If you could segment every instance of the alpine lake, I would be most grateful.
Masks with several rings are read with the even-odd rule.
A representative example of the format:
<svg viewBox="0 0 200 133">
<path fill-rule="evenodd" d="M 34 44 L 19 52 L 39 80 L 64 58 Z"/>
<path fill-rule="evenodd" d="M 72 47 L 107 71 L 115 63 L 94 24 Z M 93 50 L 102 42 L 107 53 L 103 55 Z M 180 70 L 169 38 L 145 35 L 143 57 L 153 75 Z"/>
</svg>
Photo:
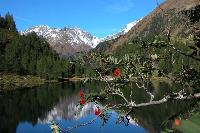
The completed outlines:
<svg viewBox="0 0 200 133">
<path fill-rule="evenodd" d="M 98 81 L 90 81 L 86 83 L 80 82 L 70 82 L 47 84 L 31 88 L 22 88 L 12 91 L 0 92 L 0 133 L 52 133 L 51 124 L 52 122 L 56 123 L 64 131 L 71 127 L 90 121 L 96 117 L 94 113 L 96 106 L 94 103 L 87 103 L 77 112 L 77 108 L 80 100 L 79 95 L 80 90 L 83 90 L 86 95 L 92 92 L 99 93 L 102 89 L 106 87 L 106 83 Z M 137 108 L 131 113 L 129 121 L 125 120 L 120 122 L 119 118 L 124 115 L 129 110 L 125 108 L 119 108 L 115 110 L 109 110 L 104 113 L 109 114 L 106 121 L 99 117 L 93 122 L 85 126 L 81 126 L 70 131 L 70 132 L 75 133 L 122 133 L 157 133 L 162 131 L 167 126 L 163 126 L 167 120 L 171 117 L 191 108 L 195 101 L 170 101 L 163 104 Z M 165 95 L 169 93 L 171 89 L 175 86 L 165 82 L 158 81 L 156 82 L 148 82 L 148 88 L 150 89 L 151 93 L 155 95 L 155 100 L 159 100 Z M 130 97 L 130 89 L 134 90 L 133 91 L 132 99 L 137 103 L 148 102 L 149 96 L 143 88 L 138 88 L 134 82 L 123 88 L 125 96 Z M 119 96 L 109 96 L 111 97 L 98 103 L 100 107 L 103 107 L 109 103 L 114 105 L 123 101 Z M 173 124 L 168 124 L 169 127 Z"/>
</svg>

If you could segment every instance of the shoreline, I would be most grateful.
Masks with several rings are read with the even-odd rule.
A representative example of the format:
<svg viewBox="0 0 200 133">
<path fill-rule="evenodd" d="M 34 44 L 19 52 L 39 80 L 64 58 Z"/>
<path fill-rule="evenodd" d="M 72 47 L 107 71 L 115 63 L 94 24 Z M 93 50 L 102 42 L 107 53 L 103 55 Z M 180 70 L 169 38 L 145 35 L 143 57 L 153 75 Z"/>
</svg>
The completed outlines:
<svg viewBox="0 0 200 133">
<path fill-rule="evenodd" d="M 91 80 L 106 81 L 111 82 L 115 79 L 114 78 L 110 76 L 106 77 L 104 77 L 104 79 L 91 78 L 87 77 L 82 78 L 80 77 L 64 78 L 60 78 L 63 81 L 59 81 L 59 78 L 57 80 L 49 80 L 43 79 L 39 77 L 30 75 L 25 75 L 23 76 L 12 73 L 0 73 L 0 92 L 3 91 L 16 90 L 16 89 L 25 87 L 30 88 L 35 86 L 39 86 L 46 83 L 50 83 L 65 82 L 69 81 L 74 82 L 86 81 Z M 151 77 L 150 80 L 152 82 L 159 81 L 163 81 L 169 83 L 171 83 L 170 79 L 169 79 L 165 77 Z M 134 82 L 136 78 L 137 77 L 133 77 L 129 80 Z"/>
<path fill-rule="evenodd" d="M 3 91 L 15 90 L 19 88 L 23 88 L 25 87 L 29 88 L 30 86 L 30 88 L 35 86 L 39 86 L 41 85 L 50 82 L 48 83 L 58 82 L 55 80 L 49 80 L 43 79 L 39 77 L 30 75 L 24 75 L 22 76 L 17 74 L 11 73 L 0 73 L 0 92 Z"/>
<path fill-rule="evenodd" d="M 96 80 L 101 81 L 112 82 L 114 79 L 114 77 L 105 77 L 102 79 L 94 78 L 86 77 L 82 78 L 78 77 L 74 77 L 70 78 L 62 78 L 63 81 L 57 81 L 60 82 L 65 82 L 70 81 L 75 82 L 87 80 Z M 166 77 L 152 77 L 148 79 L 152 82 L 159 81 L 161 81 L 169 83 L 171 83 L 171 79 L 170 79 Z M 133 82 L 136 81 L 137 77 L 133 77 L 129 79 L 132 83 Z"/>
</svg>

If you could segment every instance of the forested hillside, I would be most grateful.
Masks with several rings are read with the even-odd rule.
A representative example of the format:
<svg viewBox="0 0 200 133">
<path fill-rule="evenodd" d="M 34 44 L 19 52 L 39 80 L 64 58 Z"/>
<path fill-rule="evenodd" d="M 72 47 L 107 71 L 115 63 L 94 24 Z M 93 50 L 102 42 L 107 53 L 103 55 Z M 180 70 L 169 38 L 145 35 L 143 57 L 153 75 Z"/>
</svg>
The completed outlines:
<svg viewBox="0 0 200 133">
<path fill-rule="evenodd" d="M 15 22 L 13 18 L 13 16 L 8 13 L 4 17 L 0 17 L 0 71 L 3 72 L 9 72 L 16 73 L 22 75 L 26 75 L 28 74 L 40 76 L 44 78 L 54 78 L 58 76 L 62 75 L 67 72 L 67 61 L 62 59 L 60 59 L 59 55 L 54 51 L 52 49 L 46 40 L 42 38 L 37 36 L 35 33 L 31 33 L 26 36 L 22 35 L 19 34 L 16 28 Z"/>
<path fill-rule="evenodd" d="M 151 66 L 155 69 L 160 69 L 162 73 L 169 75 L 176 74 L 184 68 L 182 67 L 194 68 L 199 72 L 200 64 L 195 60 L 199 60 L 199 32 L 198 28 L 199 22 L 198 16 L 199 6 L 195 6 L 192 4 L 188 9 L 184 8 L 183 2 L 180 6 L 171 7 L 172 3 L 178 1 L 168 1 L 155 9 L 152 13 L 139 22 L 131 31 L 126 34 L 115 39 L 100 43 L 95 49 L 88 53 L 82 52 L 77 56 L 71 59 L 63 59 L 53 50 L 45 39 L 38 36 L 34 33 L 27 34 L 26 36 L 18 33 L 13 17 L 9 13 L 4 17 L 0 17 L 0 59 L 0 71 L 9 72 L 25 75 L 29 74 L 36 75 L 47 78 L 55 78 L 59 76 L 72 77 L 76 76 L 79 77 L 96 77 L 96 70 L 99 67 L 97 61 L 95 66 L 88 63 L 88 57 L 95 55 L 100 55 L 97 60 L 102 60 L 109 55 L 111 55 L 119 59 L 127 55 L 131 58 L 141 58 L 147 65 L 149 58 L 151 61 Z M 156 70 L 152 73 L 152 76 L 160 76 L 160 71 Z M 196 14 L 194 19 L 192 16 L 191 11 Z M 106 72 L 108 68 L 105 68 L 104 73 L 110 74 Z M 186 25 L 182 25 L 185 21 Z M 140 24 L 143 28 L 141 29 Z"/>
<path fill-rule="evenodd" d="M 171 75 L 179 73 L 182 70 L 188 68 L 195 69 L 200 72 L 200 58 L 199 54 L 200 49 L 199 42 L 199 27 L 198 29 L 200 23 L 199 18 L 199 13 L 200 5 L 198 5 L 198 2 L 184 1 L 180 3 L 176 0 L 172 1 L 168 0 L 163 4 L 158 6 L 151 14 L 147 16 L 142 20 L 129 32 L 125 35 L 113 40 L 106 42 L 101 43 L 93 50 L 97 52 L 101 52 L 106 54 L 110 54 L 119 59 L 125 57 L 123 56 L 128 56 L 133 59 L 141 59 L 147 65 L 150 60 L 151 66 L 155 69 L 161 69 L 162 73 Z M 159 71 L 154 71 L 153 76 L 160 76 Z M 173 6 L 172 7 L 173 3 L 177 4 L 177 2 L 181 5 Z M 184 5 L 184 2 L 185 2 L 189 5 Z"/>
<path fill-rule="evenodd" d="M 115 49 L 119 46 L 134 40 L 138 38 L 145 39 L 149 38 L 149 39 L 153 40 L 156 36 L 160 36 L 167 39 L 168 32 L 170 29 L 170 36 L 175 39 L 179 37 L 183 38 L 188 36 L 188 35 L 192 33 L 190 29 L 192 27 L 190 26 L 195 26 L 199 27 L 200 26 L 200 22 L 192 23 L 192 25 L 189 19 L 186 15 L 181 12 L 189 9 L 193 9 L 200 4 L 199 0 L 166 0 L 165 2 L 160 5 L 158 5 L 156 9 L 154 9 L 151 13 L 146 16 L 139 22 L 126 34 L 115 39 L 108 41 L 109 42 L 100 43 L 96 48 L 97 51 L 103 51 L 110 52 L 115 51 Z"/>
</svg>

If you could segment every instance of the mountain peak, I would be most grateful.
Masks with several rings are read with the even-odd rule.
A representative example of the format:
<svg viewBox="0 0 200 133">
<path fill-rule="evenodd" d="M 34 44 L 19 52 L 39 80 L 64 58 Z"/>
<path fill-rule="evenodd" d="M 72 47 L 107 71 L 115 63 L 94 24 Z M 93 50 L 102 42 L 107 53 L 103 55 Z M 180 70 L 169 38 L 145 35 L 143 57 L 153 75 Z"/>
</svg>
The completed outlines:
<svg viewBox="0 0 200 133">
<path fill-rule="evenodd" d="M 32 32 L 34 32 L 38 35 L 44 37 L 49 43 L 59 54 L 64 55 L 73 54 L 77 52 L 82 51 L 88 50 L 95 47 L 99 42 L 99 39 L 93 36 L 89 33 L 80 29 L 81 28 L 75 27 L 64 27 L 63 29 L 55 28 L 51 28 L 48 26 L 44 25 L 40 25 L 38 26 L 34 26 L 21 33 L 27 35 L 28 34 Z"/>
<path fill-rule="evenodd" d="M 34 26 L 21 33 L 27 35 L 28 34 L 32 32 L 35 32 L 36 34 L 45 38 L 53 48 L 55 50 L 60 54 L 63 55 L 73 54 L 77 52 L 88 50 L 89 50 L 96 47 L 100 42 L 102 42 L 114 39 L 120 36 L 125 34 L 135 26 L 141 19 L 140 20 L 134 21 L 128 24 L 119 32 L 115 34 L 111 35 L 109 35 L 103 38 L 99 38 L 95 36 L 92 35 L 86 31 L 83 30 L 78 27 L 71 27 L 67 26 L 61 29 L 57 28 L 52 28 L 46 25 L 42 25 Z"/>
</svg>

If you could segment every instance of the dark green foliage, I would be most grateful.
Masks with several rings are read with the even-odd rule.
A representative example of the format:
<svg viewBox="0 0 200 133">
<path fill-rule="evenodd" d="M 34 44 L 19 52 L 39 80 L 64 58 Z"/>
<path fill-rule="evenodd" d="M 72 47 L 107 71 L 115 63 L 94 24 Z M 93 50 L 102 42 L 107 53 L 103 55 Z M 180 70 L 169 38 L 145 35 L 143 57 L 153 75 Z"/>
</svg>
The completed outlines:
<svg viewBox="0 0 200 133">
<path fill-rule="evenodd" d="M 111 41 L 112 42 L 107 41 L 106 42 L 102 42 L 96 46 L 93 50 L 95 52 L 104 52 L 112 46 L 109 44 L 113 42 Z"/>
<path fill-rule="evenodd" d="M 61 73 L 65 71 L 66 63 L 60 59 L 58 55 L 51 49 L 49 45 L 43 38 L 39 38 L 35 33 L 32 33 L 26 36 L 18 36 L 11 42 L 13 43 L 8 44 L 5 49 L 5 70 L 19 73 L 20 74 L 26 74 L 39 75 L 43 77 L 47 74 L 52 78 L 53 77 L 61 75 Z"/>
<path fill-rule="evenodd" d="M 159 14 L 153 18 L 153 21 L 140 36 L 146 37 L 141 39 L 133 39 L 129 41 L 131 43 L 125 43 L 118 47 L 114 52 L 114 57 L 120 58 L 127 54 L 131 57 L 135 58 L 137 57 L 141 59 L 144 64 L 153 63 L 154 68 L 158 68 L 166 74 L 170 74 L 179 73 L 182 69 L 183 64 L 191 66 L 193 68 L 199 67 L 199 63 L 196 62 L 188 57 L 180 54 L 168 47 L 169 43 L 166 38 L 167 37 L 163 38 L 163 36 L 167 36 L 165 34 L 166 27 L 172 26 L 176 26 L 180 21 L 186 20 L 184 16 L 180 14 L 174 15 L 175 10 L 169 10 Z M 89 76 L 94 78 L 96 73 L 95 68 L 101 67 L 102 74 L 108 75 L 112 73 L 108 71 L 113 67 L 109 68 L 104 66 L 100 64 L 92 67 L 92 70 L 90 63 L 82 57 L 80 57 L 84 59 L 73 59 L 73 62 L 66 68 L 68 72 L 66 76 L 71 77 L 75 76 L 82 77 Z M 53 69 L 51 65 L 46 65 L 46 62 L 52 62 L 50 58 L 40 58 L 36 65 L 40 68 L 38 71 L 40 74 L 47 66 L 49 70 Z M 93 51 L 97 53 L 105 52 L 107 49 L 111 48 L 112 41 L 108 41 L 102 43 L 96 47 Z M 175 46 L 179 49 L 186 53 L 190 52 L 189 45 L 184 45 L 178 41 L 175 41 Z M 159 58 L 154 61 L 148 62 L 149 59 L 156 54 Z M 173 20 L 169 24 L 166 14 Z M 30 66 L 32 70 L 35 70 L 35 65 Z M 149 36 L 149 34 L 145 34 L 147 30 L 153 36 Z M 198 53 L 194 50 L 192 54 L 197 55 Z M 27 64 L 23 63 L 26 69 Z M 152 73 L 151 74 L 156 76 L 158 74 Z M 23 61 L 26 61 L 26 58 L 23 58 Z M 161 36 L 155 36 L 159 34 Z M 190 48 L 194 48 L 191 45 Z M 30 64 L 36 64 L 34 62 Z M 180 34 L 185 34 L 184 32 Z M 172 29 L 175 27 L 171 27 Z M 33 71 L 33 75 L 35 72 Z M 19 64 L 14 64 L 17 65 Z M 26 70 L 21 70 L 24 71 Z"/>
<path fill-rule="evenodd" d="M 190 20 L 192 23 L 196 23 L 200 21 L 200 5 L 197 6 L 189 10 L 185 10 L 181 12 L 181 13 L 186 15 Z"/>
<path fill-rule="evenodd" d="M 143 61 L 151 59 L 151 57 L 156 55 L 157 59 L 152 60 L 153 66 L 153 67 L 158 69 L 165 73 L 166 74 L 171 74 L 169 73 L 175 74 L 179 73 L 182 69 L 182 66 L 185 65 L 190 66 L 190 68 L 196 68 L 198 72 L 199 70 L 200 72 L 200 62 L 194 60 L 188 56 L 183 55 L 180 53 L 176 51 L 171 48 L 169 43 L 166 39 L 159 37 L 155 37 L 152 39 L 147 39 L 137 40 L 127 43 L 124 44 L 120 46 L 114 51 L 113 55 L 116 57 L 120 58 L 127 54 L 133 57 L 137 57 L 138 58 L 143 59 Z M 188 55 L 192 54 L 193 52 L 197 53 L 198 51 L 191 52 L 190 47 L 188 46 L 192 45 L 199 43 L 194 41 L 191 42 L 186 39 L 177 39 L 177 40 L 173 42 L 174 46 L 181 51 L 182 51 Z"/>
<path fill-rule="evenodd" d="M 102 62 L 106 59 L 105 55 L 109 52 L 116 58 L 120 60 L 126 55 L 135 60 L 132 64 L 139 64 L 135 66 L 138 68 L 143 67 L 147 68 L 148 65 L 153 67 L 147 69 L 154 69 L 156 70 L 148 74 L 152 76 L 161 76 L 164 74 L 171 76 L 178 74 L 183 70 L 183 65 L 187 65 L 190 68 L 194 68 L 198 71 L 200 71 L 200 62 L 195 60 L 194 57 L 200 59 L 200 45 L 199 40 L 200 30 L 195 31 L 191 31 L 189 28 L 190 23 L 188 18 L 184 15 L 179 13 L 179 15 L 175 9 L 170 9 L 159 13 L 152 18 L 152 22 L 146 27 L 145 27 L 144 31 L 139 34 L 137 38 L 130 38 L 126 40 L 120 42 L 124 44 L 121 44 L 115 47 L 115 43 L 114 43 L 117 39 L 101 43 L 92 51 L 97 53 L 101 55 L 96 58 L 102 58 L 95 60 L 100 62 L 95 64 L 97 69 L 104 75 L 112 75 L 111 71 L 115 66 L 108 64 L 104 66 Z M 76 75 L 82 73 L 81 69 L 84 69 L 84 74 L 88 74 L 87 70 L 91 68 L 91 66 L 87 67 L 88 62 L 83 60 L 84 66 L 77 63 L 76 67 Z M 199 18 L 196 12 L 200 9 L 196 7 L 193 12 L 195 17 Z M 177 50 L 173 49 L 173 45 Z M 171 34 L 169 33 L 171 29 Z M 175 29 L 178 27 L 178 30 Z M 144 72 L 145 70 L 141 70 Z M 156 58 L 157 59 L 151 59 Z"/>
<path fill-rule="evenodd" d="M 42 38 L 37 36 L 35 33 L 31 33 L 26 36 L 22 35 L 19 35 L 16 31 L 15 23 L 13 19 L 12 15 L 8 14 L 3 19 L 1 16 L 0 21 L 1 28 L 0 31 L 0 60 L 1 58 L 0 65 L 0 70 L 10 72 L 17 73 L 22 75 L 26 74 L 37 75 L 47 79 L 51 78 L 55 78 L 59 76 L 63 73 L 67 73 L 67 61 L 65 60 L 60 59 L 59 55 L 53 50 L 52 49 L 46 40 Z M 2 25 L 4 24 L 4 21 L 6 25 Z"/>
<path fill-rule="evenodd" d="M 11 31 L 15 31 L 16 32 L 17 31 L 15 22 L 13 18 L 13 16 L 8 13 L 4 16 L 6 17 L 1 17 L 0 15 L 0 28 L 7 29 Z"/>
<path fill-rule="evenodd" d="M 0 28 L 5 28 L 6 26 L 6 22 L 4 18 L 0 16 Z"/>
</svg>

